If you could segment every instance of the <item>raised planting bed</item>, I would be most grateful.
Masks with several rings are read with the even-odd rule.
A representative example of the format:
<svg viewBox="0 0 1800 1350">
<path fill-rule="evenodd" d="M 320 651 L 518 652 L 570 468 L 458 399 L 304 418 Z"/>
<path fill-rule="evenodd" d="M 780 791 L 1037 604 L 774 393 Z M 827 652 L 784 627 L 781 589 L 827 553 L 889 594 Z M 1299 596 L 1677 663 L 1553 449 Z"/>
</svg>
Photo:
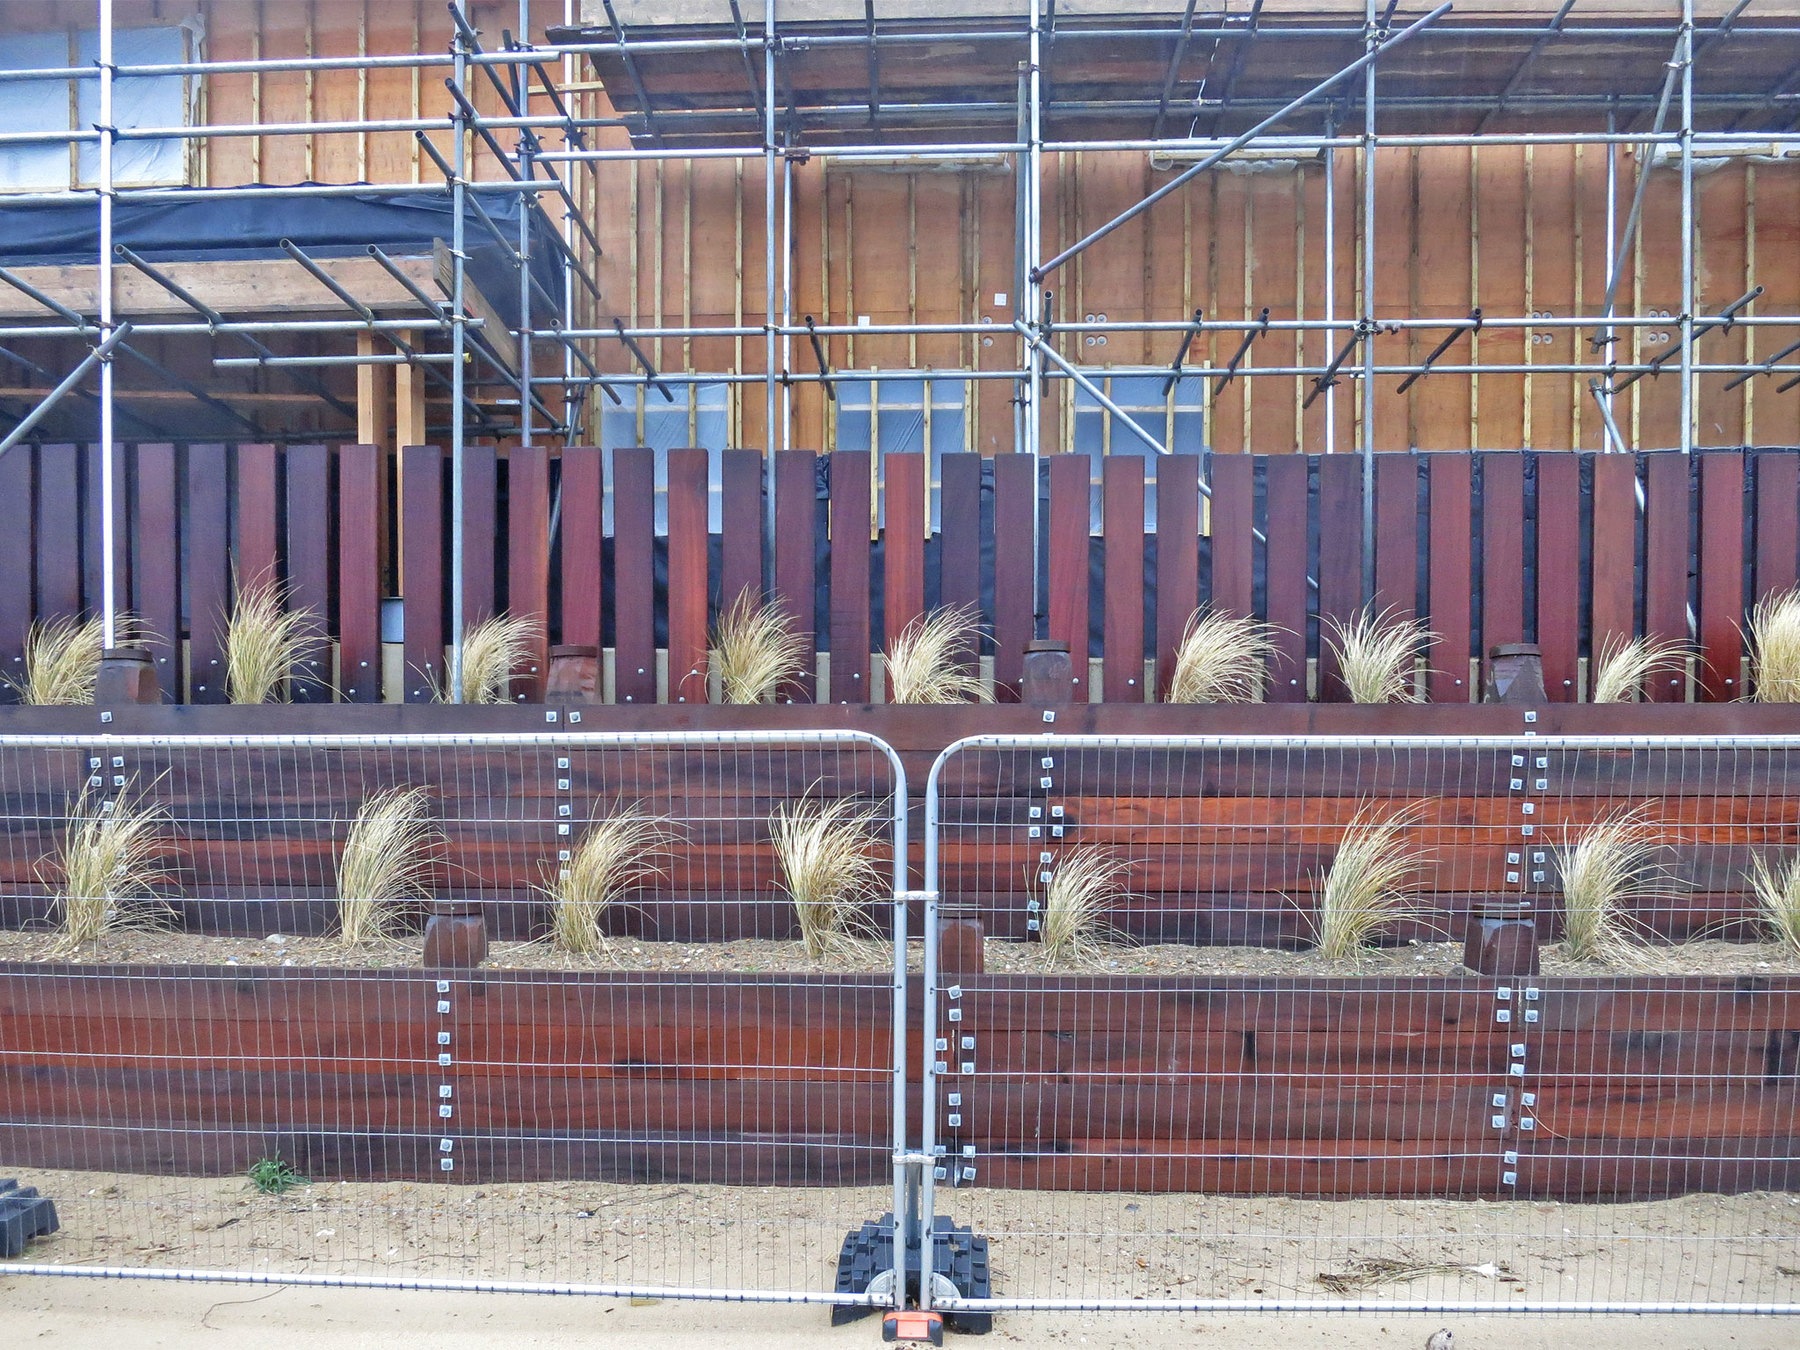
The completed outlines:
<svg viewBox="0 0 1800 1350">
<path fill-rule="evenodd" d="M 261 1158 L 282 1158 L 314 1180 L 542 1181 L 568 1179 L 784 1185 L 879 1185 L 889 1172 L 891 1139 L 891 982 L 883 975 L 374 971 L 236 967 L 54 966 L 0 963 L 0 1167 L 200 1175 L 237 1173 Z M 1300 978 L 964 974 L 939 1007 L 974 1044 L 948 1061 L 936 1128 L 984 1187 L 1293 1195 L 1622 1200 L 1705 1192 L 1800 1189 L 1800 977 Z M 906 1074 L 916 1104 L 922 1067 L 915 1054 Z"/>
</svg>

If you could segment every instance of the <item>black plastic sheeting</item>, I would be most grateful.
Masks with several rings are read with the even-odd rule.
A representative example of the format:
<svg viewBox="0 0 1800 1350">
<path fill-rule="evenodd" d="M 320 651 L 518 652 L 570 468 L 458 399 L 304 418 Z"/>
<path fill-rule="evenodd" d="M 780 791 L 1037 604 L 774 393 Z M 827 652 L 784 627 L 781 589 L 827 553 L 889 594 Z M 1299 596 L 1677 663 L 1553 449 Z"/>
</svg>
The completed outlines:
<svg viewBox="0 0 1800 1350">
<path fill-rule="evenodd" d="M 360 256 L 371 243 L 395 257 L 429 252 L 434 240 L 452 242 L 455 212 L 449 193 L 304 197 L 267 195 L 252 185 L 235 198 L 189 199 L 178 188 L 156 202 L 122 201 L 114 208 L 114 239 L 150 262 L 285 258 L 279 242 L 286 238 L 314 257 Z M 0 198 L 0 266 L 93 265 L 98 250 L 98 216 L 92 201 L 7 206 Z M 473 209 L 464 211 L 468 276 L 506 322 L 517 325 L 520 313 L 518 269 Z M 560 268 L 540 216 L 532 215 L 531 269 L 550 296 L 561 293 Z M 522 206 L 519 194 L 483 193 L 481 207 L 516 250 Z"/>
</svg>

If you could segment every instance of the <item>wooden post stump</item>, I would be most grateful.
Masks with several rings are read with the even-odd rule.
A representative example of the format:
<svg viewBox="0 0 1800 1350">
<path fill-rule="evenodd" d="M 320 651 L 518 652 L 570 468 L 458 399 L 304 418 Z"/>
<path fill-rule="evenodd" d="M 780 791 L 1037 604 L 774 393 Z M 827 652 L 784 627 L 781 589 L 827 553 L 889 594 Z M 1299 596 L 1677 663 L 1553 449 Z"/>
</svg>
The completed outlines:
<svg viewBox="0 0 1800 1350">
<path fill-rule="evenodd" d="M 1539 951 L 1538 936 L 1530 901 L 1479 904 L 1471 913 L 1466 937 L 1463 964 L 1472 971 L 1490 976 L 1526 976 L 1539 974 Z"/>
<path fill-rule="evenodd" d="M 112 706 L 120 704 L 161 704 L 162 696 L 150 651 L 146 648 L 131 646 L 105 649 L 102 653 L 95 689 L 95 706 Z"/>
<path fill-rule="evenodd" d="M 488 939 L 484 917 L 478 905 L 439 903 L 433 905 L 426 922 L 422 965 L 429 967 L 472 968 L 481 964 L 488 952 Z"/>
<path fill-rule="evenodd" d="M 1034 640 L 1026 643 L 1021 688 L 1021 702 L 1030 706 L 1058 706 L 1072 702 L 1073 682 L 1073 665 L 1069 644 L 1054 640 Z"/>
<path fill-rule="evenodd" d="M 948 976 L 983 974 L 985 969 L 985 935 L 983 926 L 978 919 L 940 919 L 938 927 L 938 962 L 940 978 Z"/>
<path fill-rule="evenodd" d="M 1548 701 L 1543 675 L 1541 648 L 1534 644 L 1498 644 L 1490 650 L 1488 668 L 1483 694 L 1483 702 L 1532 706 L 1541 706 Z"/>
<path fill-rule="evenodd" d="M 548 676 L 545 695 L 547 701 L 594 703 L 599 702 L 599 648 L 592 645 L 564 644 L 551 647 Z"/>
</svg>

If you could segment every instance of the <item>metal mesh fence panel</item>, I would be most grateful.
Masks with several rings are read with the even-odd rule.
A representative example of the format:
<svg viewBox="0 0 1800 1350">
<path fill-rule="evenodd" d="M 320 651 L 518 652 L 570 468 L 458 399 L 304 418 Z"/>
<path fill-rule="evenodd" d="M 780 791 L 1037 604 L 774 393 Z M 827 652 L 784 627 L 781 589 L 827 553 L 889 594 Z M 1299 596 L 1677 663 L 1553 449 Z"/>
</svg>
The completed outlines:
<svg viewBox="0 0 1800 1350">
<path fill-rule="evenodd" d="M 988 1236 L 993 1298 L 933 1294 L 944 1306 L 1241 1309 L 1800 1311 L 1800 965 L 1757 915 L 1752 855 L 1780 880 L 1800 856 L 1800 740 L 1509 738 L 1095 738 L 973 737 L 945 750 L 927 783 L 926 1148 L 934 1157 L 926 1207 Z M 1570 917 L 1595 874 L 1592 827 L 1625 821 L 1639 849 L 1613 871 L 1616 941 L 1597 962 L 1565 955 Z M 1483 976 L 1461 965 L 1466 932 L 1527 922 L 1548 942 L 1539 972 Z M 1370 911 L 1369 948 L 1333 960 L 1322 951 L 1359 907 Z M 973 918 L 992 936 L 984 966 L 939 933 Z"/>
<path fill-rule="evenodd" d="M 0 1176 L 18 1176 L 55 1199 L 62 1227 L 6 1269 L 341 1283 L 546 1289 L 859 1302 L 836 1290 L 835 1263 L 845 1231 L 896 1205 L 894 1154 L 901 1113 L 904 911 L 893 903 L 905 850 L 904 775 L 887 746 L 858 733 L 646 735 L 0 738 L 1 866 L 10 927 L 0 972 Z M 408 813 L 428 834 L 417 901 L 396 904 L 401 934 L 352 949 L 336 942 L 352 824 L 369 798 L 394 789 L 421 788 Z M 852 935 L 816 960 L 802 949 L 791 877 L 770 842 L 780 812 L 847 802 L 849 848 L 865 866 L 845 919 Z M 69 913 L 75 825 L 135 811 L 155 819 L 150 875 L 104 905 L 161 931 L 113 938 L 76 948 L 52 931 Z M 600 950 L 571 956 L 550 938 L 593 833 L 632 811 L 661 830 L 596 912 Z M 425 910 L 477 912 L 497 936 L 528 940 L 474 969 L 422 968 L 416 935 Z M 322 963 L 283 957 L 274 937 L 300 934 L 331 944 Z M 227 963 L 204 954 L 236 933 L 259 936 L 260 957 Z"/>
</svg>

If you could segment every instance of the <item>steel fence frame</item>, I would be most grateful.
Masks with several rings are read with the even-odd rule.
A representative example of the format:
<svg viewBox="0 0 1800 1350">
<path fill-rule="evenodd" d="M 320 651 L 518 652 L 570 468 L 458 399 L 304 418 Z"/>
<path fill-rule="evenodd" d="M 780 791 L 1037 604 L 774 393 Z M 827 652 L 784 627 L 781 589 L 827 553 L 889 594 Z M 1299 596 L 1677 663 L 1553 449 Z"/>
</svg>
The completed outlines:
<svg viewBox="0 0 1800 1350">
<path fill-rule="evenodd" d="M 907 794 L 905 770 L 897 752 L 881 738 L 860 731 L 593 732 L 572 728 L 533 733 L 465 733 L 186 735 L 148 734 L 0 734 L 0 765 L 17 752 L 70 752 L 87 758 L 81 773 L 106 794 L 128 790 L 131 780 L 123 771 L 130 752 L 215 752 L 222 755 L 254 750 L 381 752 L 437 750 L 593 753 L 597 751 L 850 751 L 885 767 L 888 805 L 873 819 L 883 847 L 892 846 L 892 897 L 877 896 L 873 911 L 891 909 L 893 962 L 891 972 L 891 1058 L 883 1070 L 891 1085 L 892 1136 L 890 1152 L 894 1213 L 905 1214 L 908 1190 L 903 1146 L 907 1137 Z M 480 1292 L 522 1292 L 653 1298 L 806 1303 L 879 1308 L 904 1297 L 904 1280 L 891 1275 L 864 1292 L 834 1292 L 827 1289 L 736 1287 L 620 1282 L 390 1275 L 349 1271 L 331 1273 L 109 1264 L 71 1265 L 17 1259 L 0 1264 L 0 1274 Z M 398 977 L 437 978 L 440 995 L 446 988 L 445 975 L 481 980 L 482 972 L 417 967 L 379 972 Z M 789 799 L 803 797 L 810 790 L 803 784 Z"/>
<path fill-rule="evenodd" d="M 945 818 L 945 773 L 961 757 L 981 750 L 1042 756 L 1027 769 L 1047 793 L 1083 752 L 1163 752 L 1181 754 L 1274 751 L 1305 753 L 1368 751 L 1468 753 L 1494 756 L 1499 796 L 1509 801 L 1497 838 L 1505 840 L 1506 883 L 1524 897 L 1550 880 L 1542 853 L 1526 856 L 1549 840 L 1535 832 L 1548 816 L 1537 813 L 1557 797 L 1551 778 L 1593 752 L 1619 752 L 1626 755 L 1783 756 L 1800 763 L 1800 736 L 1687 737 L 1681 736 L 1540 736 L 1526 726 L 1517 735 L 1446 736 L 1089 736 L 1049 732 L 1039 735 L 980 735 L 955 741 L 937 757 L 926 780 L 924 795 L 925 952 L 922 1015 L 924 1094 L 920 1128 L 923 1152 L 935 1166 L 925 1167 L 921 1205 L 927 1230 L 939 1208 L 938 1186 L 955 1185 L 966 1161 L 971 1181 L 980 1158 L 952 1156 L 937 1139 L 945 1080 L 954 1077 L 940 1023 L 940 1000 L 968 994 L 941 972 L 939 942 L 942 921 L 955 915 L 945 891 L 942 833 L 955 822 Z M 926 1243 L 926 1269 L 921 1284 L 921 1300 L 948 1313 L 1014 1310 L 1235 1312 L 1387 1312 L 1600 1314 L 1800 1314 L 1800 1300 L 1725 1300 L 1633 1298 L 1522 1298 L 1513 1300 L 1448 1297 L 1228 1297 L 1188 1298 L 1010 1295 L 998 1285 L 992 1298 L 968 1298 L 931 1267 L 931 1245 Z M 1468 983 L 1488 982 L 1499 999 L 1537 997 L 1539 976 L 1514 978 L 1474 977 Z M 1049 812 L 1032 811 L 1027 819 L 1002 822 L 1048 844 Z M 1800 843 L 1800 822 L 1791 791 L 1785 795 L 1788 852 Z M 1066 1232 L 1070 1246 L 1117 1239 L 1117 1234 Z M 1777 1161 L 1791 1170 L 1800 1157 L 1784 1153 Z M 1789 1219 L 1789 1234 L 1800 1237 L 1800 1225 Z M 1494 1019 L 1503 1022 L 1513 1015 L 1509 1008 Z M 997 785 L 989 789 L 995 798 L 1006 795 Z M 1534 1012 L 1523 1020 L 1535 1023 L 1541 1014 Z M 1530 1112 L 1513 1102 L 1507 1110 Z M 1510 1129 L 1524 1116 L 1509 1116 Z M 964 975 L 961 984 L 984 979 Z M 966 1076 L 974 1065 L 960 1065 Z"/>
</svg>

